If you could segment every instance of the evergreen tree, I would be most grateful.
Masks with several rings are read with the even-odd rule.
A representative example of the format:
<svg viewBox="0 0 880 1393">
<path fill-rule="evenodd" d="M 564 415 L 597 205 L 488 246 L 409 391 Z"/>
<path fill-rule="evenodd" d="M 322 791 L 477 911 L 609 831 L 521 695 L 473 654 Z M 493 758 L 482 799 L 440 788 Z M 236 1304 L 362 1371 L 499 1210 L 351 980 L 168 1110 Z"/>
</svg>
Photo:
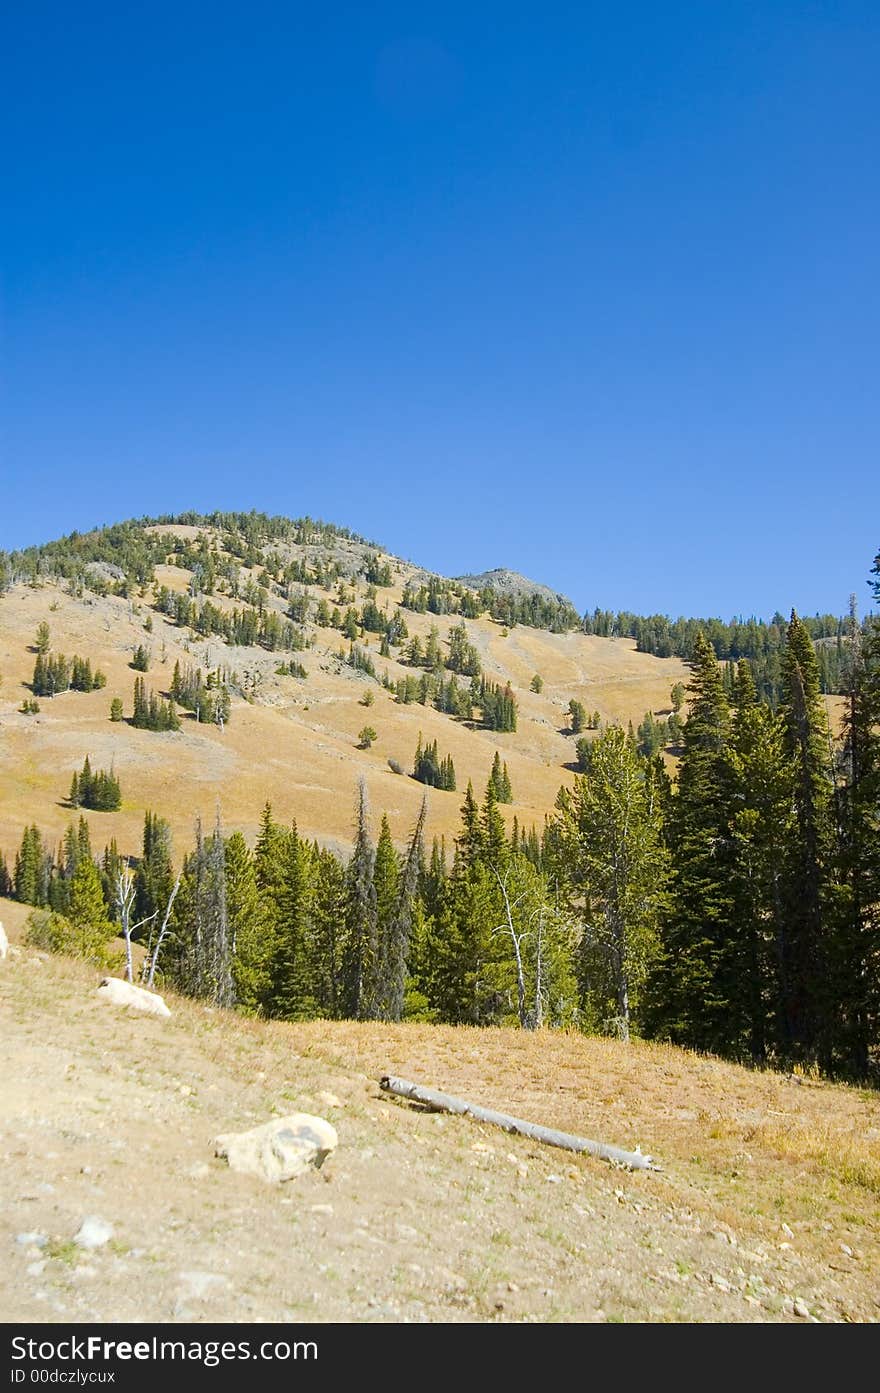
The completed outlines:
<svg viewBox="0 0 880 1393">
<path fill-rule="evenodd" d="M 727 1052 L 759 1062 L 780 1045 L 780 980 L 778 950 L 782 932 L 782 850 L 788 845 L 792 832 L 792 765 L 785 752 L 782 722 L 769 706 L 759 703 L 749 661 L 739 662 L 731 688 L 735 705 L 728 756 L 731 803 L 731 921 L 719 971 L 722 975 L 722 993 L 728 1000 Z"/>
<path fill-rule="evenodd" d="M 732 915 L 730 823 L 731 803 L 728 754 L 730 714 L 718 662 L 711 646 L 701 633 L 695 641 L 689 696 L 689 714 L 683 730 L 683 750 L 668 829 L 668 840 L 674 864 L 670 910 L 665 922 L 660 955 L 648 981 L 645 1021 L 651 1032 L 695 1048 L 723 1050 L 728 1039 L 729 1025 L 723 958 Z"/>
<path fill-rule="evenodd" d="M 66 917 L 75 928 L 85 930 L 111 929 L 108 924 L 102 884 L 98 869 L 90 856 L 79 856 L 71 878 L 67 913 Z"/>
<path fill-rule="evenodd" d="M 580 901 L 584 927 L 582 957 L 583 991 L 590 1019 L 602 1029 L 629 1039 L 632 1019 L 639 1021 L 640 991 L 657 956 L 659 918 L 664 905 L 668 872 L 659 808 L 649 794 L 646 764 L 635 754 L 621 727 L 612 726 L 592 743 L 589 773 L 576 779 L 573 789 L 562 789 L 557 801 L 560 831 L 570 883 Z"/>
<path fill-rule="evenodd" d="M 362 779 L 359 784 L 356 836 L 354 850 L 347 872 L 347 896 L 345 926 L 346 938 L 342 963 L 343 1014 L 354 1019 L 375 1019 L 378 1008 L 378 918 L 376 893 L 373 877 L 375 853 L 369 832 L 366 784 Z"/>
<path fill-rule="evenodd" d="M 271 978 L 271 964 L 267 939 L 263 929 L 260 894 L 258 890 L 254 859 L 242 834 L 235 831 L 225 842 L 225 867 L 227 914 L 231 938 L 232 972 L 236 1005 L 247 1014 L 257 1014 L 262 1008 L 268 996 Z"/>
<path fill-rule="evenodd" d="M 44 847 L 41 834 L 36 824 L 25 828 L 20 848 L 16 857 L 13 880 L 16 900 L 36 906 L 42 906 L 48 904 L 49 874 L 51 859 Z"/>
<path fill-rule="evenodd" d="M 403 1017 L 406 994 L 407 973 L 416 911 L 416 900 L 423 859 L 423 834 L 428 802 L 423 798 L 401 871 L 395 852 L 393 864 L 386 848 L 383 852 L 381 836 L 377 851 L 376 880 L 380 933 L 380 1017 L 397 1022 Z M 380 870 L 380 858 L 384 860 L 386 868 Z M 388 825 L 383 818 L 383 833 Z M 392 883 L 394 891 L 393 902 L 391 898 Z"/>
<path fill-rule="evenodd" d="M 278 905 L 279 921 L 272 977 L 272 1015 L 288 1020 L 308 1019 L 315 1013 L 312 967 L 310 906 L 311 894 L 311 859 L 309 845 L 300 839 L 295 822 L 284 839 L 283 878 Z"/>
<path fill-rule="evenodd" d="M 833 1020 L 826 1023 L 825 1061 L 860 1080 L 868 1077 L 874 1052 L 880 1044 L 880 619 L 873 617 L 861 633 L 852 597 L 846 659 L 843 665 L 846 703 L 843 726 L 842 785 L 839 795 L 838 835 L 836 854 L 836 901 L 831 919 L 833 936 L 827 957 L 827 993 L 833 1004 Z M 873 569 L 880 576 L 880 555 Z M 880 580 L 873 587 L 880 600 Z"/>
<path fill-rule="evenodd" d="M 172 861 L 172 837 L 170 825 L 166 819 L 148 810 L 145 814 L 142 839 L 142 855 L 135 873 L 135 903 L 132 917 L 134 921 L 147 920 L 164 914 L 173 886 L 175 877 Z"/>
<path fill-rule="evenodd" d="M 338 859 L 331 851 L 315 848 L 313 859 L 314 883 L 312 905 L 312 974 L 316 1013 L 321 1017 L 333 1019 L 340 1015 L 343 998 L 342 983 L 342 954 L 347 903 L 346 871 Z"/>
<path fill-rule="evenodd" d="M 787 846 L 780 970 L 786 1050 L 796 1058 L 814 1058 L 820 1042 L 826 978 L 829 967 L 824 920 L 828 856 L 830 851 L 832 786 L 829 767 L 830 740 L 814 648 L 807 629 L 792 610 L 783 658 L 783 683 L 780 713 L 783 720 L 785 749 L 793 764 L 794 822 L 793 836 Z"/>
<path fill-rule="evenodd" d="M 185 860 L 180 891 L 174 905 L 177 950 L 173 973 L 181 990 L 214 1006 L 228 1007 L 234 1004 L 231 940 L 226 894 L 225 849 L 219 822 L 210 838 L 203 838 L 201 824 L 197 822 L 195 850 Z"/>
</svg>

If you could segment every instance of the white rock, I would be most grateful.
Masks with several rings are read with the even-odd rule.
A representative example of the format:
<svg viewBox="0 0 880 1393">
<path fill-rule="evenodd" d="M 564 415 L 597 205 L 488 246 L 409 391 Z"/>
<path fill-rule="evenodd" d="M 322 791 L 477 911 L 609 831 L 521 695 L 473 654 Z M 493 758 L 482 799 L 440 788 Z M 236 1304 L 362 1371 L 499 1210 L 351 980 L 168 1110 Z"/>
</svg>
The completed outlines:
<svg viewBox="0 0 880 1393">
<path fill-rule="evenodd" d="M 160 995 L 136 986 L 121 979 L 105 978 L 98 987 L 102 1000 L 118 1006 L 127 1006 L 160 1017 L 169 1017 L 171 1012 Z"/>
<path fill-rule="evenodd" d="M 9 949 L 9 944 L 7 936 L 1 921 L 0 923 L 0 960 L 5 959 L 7 956 Z"/>
<path fill-rule="evenodd" d="M 183 1285 L 182 1296 L 198 1300 L 204 1300 L 228 1290 L 231 1285 L 229 1279 L 224 1276 L 202 1271 L 184 1271 L 179 1273 L 179 1279 Z"/>
<path fill-rule="evenodd" d="M 794 1302 L 793 1307 L 794 1314 L 804 1319 L 809 1318 L 810 1314 L 809 1310 L 804 1301 L 800 1299 L 796 1299 Z"/>
<path fill-rule="evenodd" d="M 46 1246 L 48 1241 L 47 1236 L 35 1231 L 18 1233 L 16 1239 L 16 1243 L 21 1246 L 42 1248 Z"/>
<path fill-rule="evenodd" d="M 299 1113 L 276 1119 L 245 1132 L 219 1135 L 215 1140 L 215 1154 L 226 1159 L 233 1170 L 256 1175 L 268 1181 L 286 1181 L 304 1172 L 311 1166 L 319 1167 L 338 1144 L 337 1132 L 325 1119 L 305 1113 Z"/>
<path fill-rule="evenodd" d="M 112 1225 L 98 1217 L 90 1216 L 85 1218 L 78 1232 L 74 1237 L 73 1242 L 84 1249 L 95 1249 L 102 1246 L 112 1238 L 114 1231 Z"/>
</svg>

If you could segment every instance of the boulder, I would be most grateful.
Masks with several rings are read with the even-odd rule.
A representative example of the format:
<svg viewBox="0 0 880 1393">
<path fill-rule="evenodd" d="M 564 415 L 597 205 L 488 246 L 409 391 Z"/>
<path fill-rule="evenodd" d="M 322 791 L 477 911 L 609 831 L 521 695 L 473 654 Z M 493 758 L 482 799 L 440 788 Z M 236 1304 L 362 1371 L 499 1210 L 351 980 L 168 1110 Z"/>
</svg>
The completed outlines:
<svg viewBox="0 0 880 1393">
<path fill-rule="evenodd" d="M 120 1006 L 127 1006 L 159 1017 L 168 1017 L 172 1014 L 160 995 L 136 986 L 121 979 L 105 978 L 97 989 L 103 1001 Z"/>
<path fill-rule="evenodd" d="M 7 936 L 1 921 L 0 924 L 0 960 L 5 959 L 9 950 L 9 944 Z"/>
<path fill-rule="evenodd" d="M 245 1132 L 219 1135 L 215 1140 L 215 1155 L 225 1158 L 232 1169 L 273 1182 L 287 1181 L 303 1173 L 311 1166 L 319 1168 L 338 1143 L 337 1133 L 330 1123 L 320 1117 L 303 1112 L 276 1119 Z"/>
</svg>

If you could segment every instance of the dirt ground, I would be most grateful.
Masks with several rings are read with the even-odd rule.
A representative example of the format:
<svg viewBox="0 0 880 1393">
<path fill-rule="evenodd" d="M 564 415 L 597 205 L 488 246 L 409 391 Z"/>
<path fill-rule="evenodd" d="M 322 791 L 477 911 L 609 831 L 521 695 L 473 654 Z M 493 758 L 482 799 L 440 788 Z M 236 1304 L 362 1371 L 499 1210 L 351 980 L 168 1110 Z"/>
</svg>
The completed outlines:
<svg viewBox="0 0 880 1393">
<path fill-rule="evenodd" d="M 0 1104 L 0 1264 L 6 1321 L 680 1322 L 874 1322 L 880 1319 L 878 1194 L 880 1190 L 880 1099 L 863 1091 L 743 1069 L 669 1048 L 554 1034 L 317 1022 L 300 1025 L 252 1022 L 169 996 L 171 1019 L 154 1019 L 102 1003 L 94 969 L 18 947 L 26 908 L 2 900 L 0 910 L 14 949 L 0 965 L 0 1035 L 4 1080 Z M 389 1071 L 525 1117 L 656 1156 L 662 1171 L 632 1173 L 457 1118 L 428 1113 L 382 1095 L 377 1078 Z M 320 1171 L 276 1187 L 235 1173 L 213 1155 L 213 1137 L 295 1111 L 319 1112 L 337 1127 L 340 1146 Z M 88 1252 L 71 1241 L 87 1216 L 112 1225 L 110 1241 Z"/>
</svg>

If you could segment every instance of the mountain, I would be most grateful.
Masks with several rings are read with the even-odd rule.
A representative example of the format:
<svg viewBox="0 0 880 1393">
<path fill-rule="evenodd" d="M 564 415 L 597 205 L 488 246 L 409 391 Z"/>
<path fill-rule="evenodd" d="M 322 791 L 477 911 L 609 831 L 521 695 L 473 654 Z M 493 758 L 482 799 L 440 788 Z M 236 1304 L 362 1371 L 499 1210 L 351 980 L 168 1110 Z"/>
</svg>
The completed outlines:
<svg viewBox="0 0 880 1393">
<path fill-rule="evenodd" d="M 169 816 L 178 845 L 189 845 L 196 816 L 212 823 L 218 806 L 225 826 L 254 838 L 263 804 L 271 800 L 275 817 L 334 847 L 350 846 L 356 781 L 365 777 L 375 820 L 387 810 L 393 836 L 403 842 L 426 788 L 409 776 L 420 737 L 454 762 L 457 791 L 429 790 L 428 835 L 455 836 L 468 779 L 481 795 L 497 749 L 509 769 L 513 798 L 504 815 L 540 829 L 561 785 L 572 780 L 576 738 L 565 730 L 572 698 L 606 722 L 639 723 L 647 711 L 668 711 L 670 688 L 688 677 L 683 661 L 637 652 L 634 641 L 581 633 L 565 598 L 505 570 L 451 579 L 431 575 L 356 534 L 315 520 L 218 513 L 134 520 L 67 537 L 0 558 L 0 846 L 10 860 L 26 825 L 36 821 L 50 839 L 60 839 L 73 814 L 65 802 L 72 777 L 88 755 L 93 768 L 115 769 L 123 793 L 119 812 L 88 812 L 96 847 L 115 837 L 122 852 L 138 853 L 145 810 Z M 437 680 L 410 659 L 412 640 L 429 646 L 432 629 L 443 661 L 450 657 L 450 635 L 462 625 L 486 682 L 512 691 L 518 710 L 516 731 L 488 729 L 478 705 L 469 721 L 438 710 L 426 692 Z M 176 667 L 210 673 L 229 687 L 230 711 L 222 729 L 182 709 L 178 733 L 132 727 L 134 679 L 163 699 L 170 694 Z M 49 625 L 51 654 L 87 659 L 107 680 L 100 689 L 33 696 L 36 634 L 41 622 Z M 446 669 L 439 675 L 467 692 L 472 678 Z M 142 674 L 130 666 L 137 647 L 145 648 L 149 667 Z M 487 610 L 478 595 L 486 589 L 498 590 L 497 607 Z M 125 721 L 110 721 L 112 699 L 122 701 Z M 369 725 L 377 734 L 366 749 L 358 735 Z M 36 699 L 39 712 L 20 709 Z M 392 638 L 383 657 L 383 631 Z M 544 687 L 530 690 L 536 673 Z"/>
</svg>

